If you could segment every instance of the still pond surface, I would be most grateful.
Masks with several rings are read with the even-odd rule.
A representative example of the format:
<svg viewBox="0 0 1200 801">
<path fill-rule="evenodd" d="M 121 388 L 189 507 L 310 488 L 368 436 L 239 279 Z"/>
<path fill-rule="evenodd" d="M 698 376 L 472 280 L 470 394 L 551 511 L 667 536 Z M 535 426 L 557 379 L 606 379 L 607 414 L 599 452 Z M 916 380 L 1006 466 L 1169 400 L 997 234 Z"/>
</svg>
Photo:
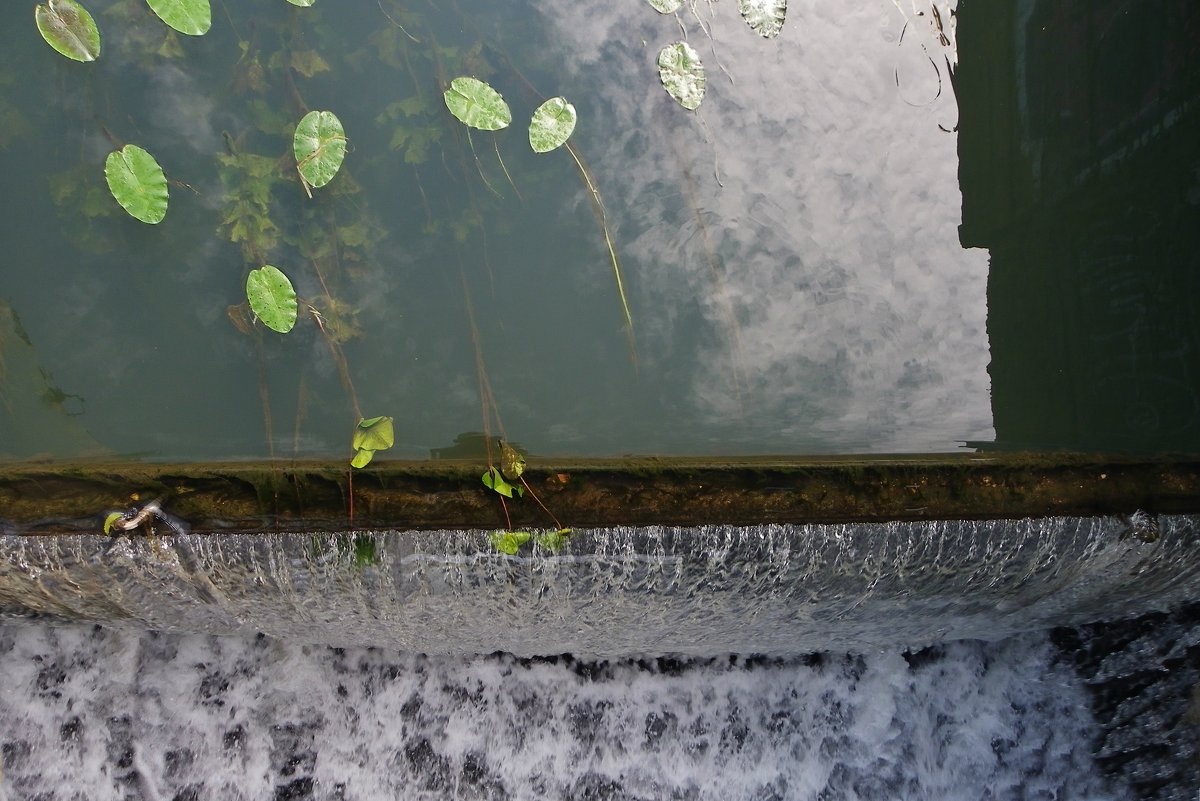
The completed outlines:
<svg viewBox="0 0 1200 801">
<path fill-rule="evenodd" d="M 360 415 L 395 417 L 395 458 L 472 454 L 472 432 L 490 431 L 541 455 L 878 453 L 993 448 L 1200 451 L 1200 332 L 1195 242 L 1200 193 L 1194 11 L 1180 2 L 1159 22 L 1131 19 L 1115 2 L 1058 11 L 1032 1 L 1007 9 L 883 2 L 792 6 L 777 38 L 751 31 L 732 2 L 696 2 L 664 15 L 642 1 L 584 4 L 555 0 L 343 3 L 217 2 L 205 36 L 173 34 L 140 0 L 91 0 L 103 47 L 94 63 L 69 62 L 44 43 L 26 9 L 12 9 L 0 33 L 0 159 L 6 182 L 0 226 L 0 455 L 16 459 L 108 454 L 158 460 L 350 455 L 351 430 Z M 128 142 L 153 152 L 169 178 L 169 212 L 158 226 L 136 222 L 107 193 L 105 156 Z M 349 149 L 340 173 L 309 199 L 297 173 L 291 132 L 307 110 L 332 110 L 344 125 Z M 257 322 L 246 306 L 246 274 L 268 262 L 288 274 L 300 298 L 297 326 L 284 336 Z M 502 131 L 470 131 L 448 112 L 442 93 L 458 75 L 484 79 L 506 98 L 514 121 Z M 656 62 L 660 48 L 680 40 L 694 46 L 708 78 L 702 104 L 687 111 L 664 90 Z M 534 108 L 561 94 L 579 111 L 570 147 L 535 155 L 525 133 Z M 1095 56 L 1080 66 L 1059 46 L 1065 37 Z"/>
</svg>

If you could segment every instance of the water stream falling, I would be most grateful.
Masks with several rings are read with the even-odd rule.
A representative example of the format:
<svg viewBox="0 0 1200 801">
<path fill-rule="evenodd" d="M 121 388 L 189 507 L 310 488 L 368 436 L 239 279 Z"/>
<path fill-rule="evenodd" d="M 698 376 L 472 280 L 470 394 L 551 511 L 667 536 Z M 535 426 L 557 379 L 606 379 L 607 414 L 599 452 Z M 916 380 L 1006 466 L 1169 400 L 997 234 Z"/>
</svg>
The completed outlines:
<svg viewBox="0 0 1200 801">
<path fill-rule="evenodd" d="M 0 799 L 404 798 L 569 799 L 798 799 L 817 801 L 884 799 L 1124 799 L 1128 791 L 1091 760 L 1097 732 L 1085 686 L 1045 633 L 1048 628 L 1166 608 L 1197 595 L 1200 516 L 1160 516 L 1157 541 L 1143 542 L 1122 518 L 1090 518 L 829 525 L 578 530 L 559 552 L 528 545 L 515 556 L 498 553 L 483 531 L 193 535 L 141 538 L 0 537 L 0 742 L 4 773 Z"/>
</svg>

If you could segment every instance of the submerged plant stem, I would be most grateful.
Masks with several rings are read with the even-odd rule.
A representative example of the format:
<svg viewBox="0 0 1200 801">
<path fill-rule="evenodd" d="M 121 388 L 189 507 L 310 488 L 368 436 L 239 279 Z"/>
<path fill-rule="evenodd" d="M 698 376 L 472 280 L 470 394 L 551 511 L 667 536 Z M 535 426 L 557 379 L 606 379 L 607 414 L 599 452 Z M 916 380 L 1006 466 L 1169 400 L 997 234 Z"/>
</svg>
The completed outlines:
<svg viewBox="0 0 1200 801">
<path fill-rule="evenodd" d="M 626 334 L 629 346 L 631 359 L 635 370 L 637 369 L 637 352 L 633 321 L 628 303 L 619 262 L 607 222 L 607 217 L 602 199 L 588 171 L 573 146 L 568 142 L 564 145 L 573 158 L 589 190 L 593 206 L 601 225 L 614 274 L 619 297 L 623 311 Z"/>
</svg>

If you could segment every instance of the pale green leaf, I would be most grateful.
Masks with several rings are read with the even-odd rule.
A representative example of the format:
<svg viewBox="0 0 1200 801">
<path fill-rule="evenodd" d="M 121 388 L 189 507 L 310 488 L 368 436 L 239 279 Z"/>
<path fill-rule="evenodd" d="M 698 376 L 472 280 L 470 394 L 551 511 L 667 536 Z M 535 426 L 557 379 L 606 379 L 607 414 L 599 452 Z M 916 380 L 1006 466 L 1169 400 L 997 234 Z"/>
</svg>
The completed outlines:
<svg viewBox="0 0 1200 801">
<path fill-rule="evenodd" d="M 314 4 L 315 0 L 288 0 L 286 1 L 295 6 L 302 7 L 310 7 Z"/>
<path fill-rule="evenodd" d="M 503 531 L 495 531 L 490 534 L 490 540 L 493 546 L 502 553 L 509 555 L 515 555 L 519 550 L 521 546 L 530 540 L 531 536 L 530 532 L 522 531 L 509 532 Z"/>
<path fill-rule="evenodd" d="M 167 210 L 169 193 L 164 173 L 152 155 L 136 145 L 128 144 L 119 150 L 109 153 L 105 163 L 105 175 L 111 194 L 131 216 L 145 223 L 156 224 L 163 220 Z"/>
<path fill-rule="evenodd" d="M 361 419 L 357 425 L 353 436 L 352 447 L 359 450 L 368 449 L 373 451 L 391 448 L 394 443 L 394 426 L 392 417 L 381 416 L 368 419 Z"/>
<path fill-rule="evenodd" d="M 105 519 L 103 527 L 103 532 L 105 535 L 112 533 L 116 521 L 124 517 L 123 513 L 119 511 L 115 511 L 108 514 Z"/>
<path fill-rule="evenodd" d="M 548 100 L 535 110 L 529 126 L 529 141 L 532 149 L 537 153 L 549 152 L 564 144 L 571 135 L 576 125 L 577 117 L 575 107 L 562 97 L 555 97 Z"/>
<path fill-rule="evenodd" d="M 563 546 L 571 533 L 571 528 L 564 528 L 554 531 L 542 532 L 536 535 L 534 539 L 535 543 L 546 550 L 557 551 Z"/>
<path fill-rule="evenodd" d="M 704 97 L 706 81 L 704 70 L 698 54 L 687 42 L 676 42 L 663 47 L 657 58 L 661 81 L 667 92 L 685 108 L 691 110 L 698 108 Z"/>
<path fill-rule="evenodd" d="M 666 14 L 673 13 L 681 8 L 683 4 L 683 0 L 648 0 L 649 4 L 657 11 L 662 14 Z"/>
<path fill-rule="evenodd" d="M 294 152 L 300 174 L 310 187 L 322 187 L 329 183 L 337 173 L 345 157 L 347 141 L 341 122 L 331 111 L 311 111 L 305 115 L 297 126 L 294 135 Z"/>
<path fill-rule="evenodd" d="M 468 126 L 476 129 L 492 131 L 503 129 L 511 123 L 511 111 L 501 95 L 486 83 L 470 77 L 457 77 L 451 83 L 451 87 L 444 92 L 444 99 L 447 107 L 455 117 Z"/>
<path fill-rule="evenodd" d="M 374 454 L 374 450 L 363 448 L 359 448 L 350 463 L 352 467 L 360 469 L 368 465 L 372 460 Z"/>
<path fill-rule="evenodd" d="M 274 266 L 266 265 L 259 269 L 252 270 L 246 278 L 246 295 L 252 311 L 267 327 L 280 333 L 287 333 L 293 328 L 297 315 L 297 303 L 296 294 L 290 281 L 286 275 Z"/>
<path fill-rule="evenodd" d="M 506 497 L 513 498 L 514 487 L 506 481 L 497 468 L 491 467 L 482 477 L 482 481 L 485 486 Z"/>
<path fill-rule="evenodd" d="M 202 35 L 211 28 L 211 9 L 210 0 L 147 0 L 149 7 L 163 22 L 178 32 L 189 35 Z"/>
<path fill-rule="evenodd" d="M 773 38 L 779 34 L 785 21 L 787 6 L 787 0 L 738 0 L 739 11 L 750 28 L 765 38 Z"/>
<path fill-rule="evenodd" d="M 35 23 L 44 40 L 59 53 L 71 59 L 82 62 L 94 61 L 100 55 L 100 34 L 92 17 L 86 9 L 74 0 L 50 0 L 46 4 L 35 6 Z"/>
</svg>

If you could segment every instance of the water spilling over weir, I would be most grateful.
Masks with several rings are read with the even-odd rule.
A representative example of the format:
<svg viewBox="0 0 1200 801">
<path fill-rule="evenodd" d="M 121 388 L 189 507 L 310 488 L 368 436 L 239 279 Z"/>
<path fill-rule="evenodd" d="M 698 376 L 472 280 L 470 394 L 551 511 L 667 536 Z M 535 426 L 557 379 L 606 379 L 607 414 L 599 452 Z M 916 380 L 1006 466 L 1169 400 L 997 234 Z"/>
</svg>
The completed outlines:
<svg viewBox="0 0 1200 801">
<path fill-rule="evenodd" d="M 368 531 L 345 533 L 278 533 L 136 537 L 10 535 L 0 539 L 0 607 L 7 616 L 46 616 L 193 633 L 266 634 L 291 641 L 343 645 L 377 645 L 430 654 L 507 652 L 521 656 L 567 653 L 597 659 L 635 654 L 804 653 L 818 649 L 913 647 L 951 639 L 986 639 L 1162 609 L 1195 597 L 1200 581 L 1200 517 L 1174 514 L 1158 518 L 1152 543 L 1125 518 L 1036 518 L 1017 520 L 578 529 L 555 551 L 532 544 L 513 556 L 498 551 L 485 531 Z"/>
</svg>

